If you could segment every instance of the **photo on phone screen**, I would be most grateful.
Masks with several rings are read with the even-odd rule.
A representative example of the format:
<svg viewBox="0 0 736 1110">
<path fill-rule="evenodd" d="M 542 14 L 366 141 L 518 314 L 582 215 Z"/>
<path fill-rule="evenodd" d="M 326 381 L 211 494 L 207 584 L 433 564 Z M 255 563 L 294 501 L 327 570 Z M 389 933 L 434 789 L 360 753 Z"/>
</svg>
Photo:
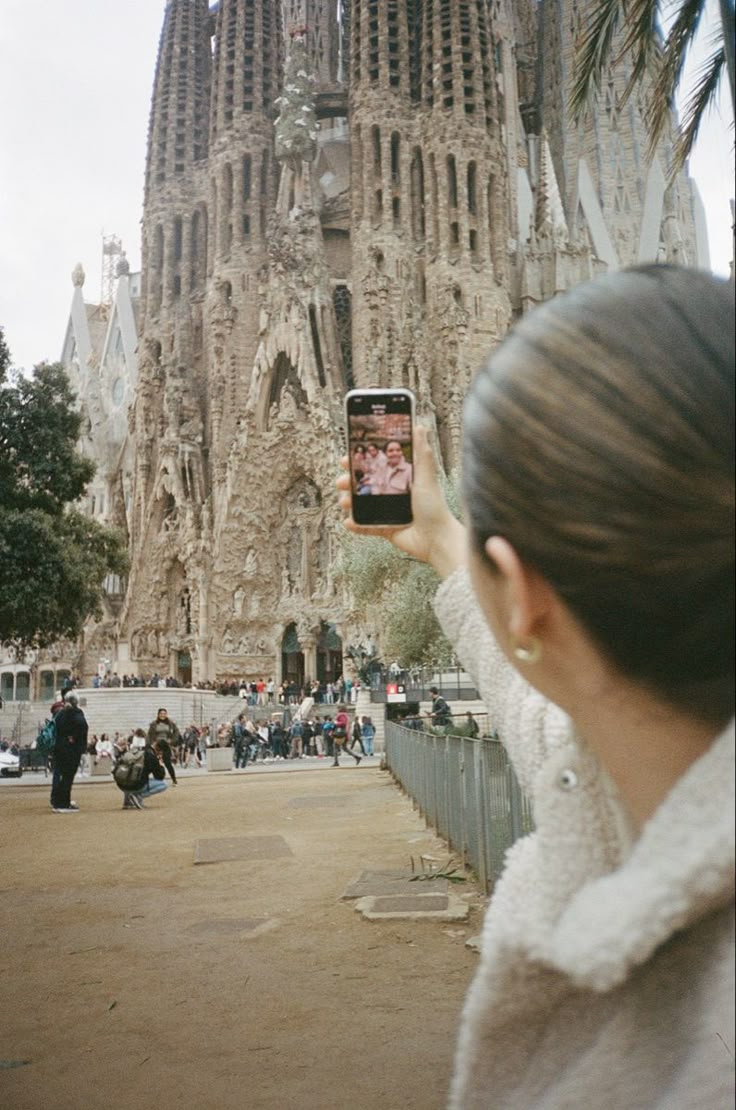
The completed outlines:
<svg viewBox="0 0 736 1110">
<path fill-rule="evenodd" d="M 351 390 L 346 399 L 348 443 L 350 461 L 353 519 L 359 525 L 401 525 L 412 523 L 411 490 L 413 478 L 413 438 L 414 396 L 406 389 L 384 390 Z"/>
</svg>

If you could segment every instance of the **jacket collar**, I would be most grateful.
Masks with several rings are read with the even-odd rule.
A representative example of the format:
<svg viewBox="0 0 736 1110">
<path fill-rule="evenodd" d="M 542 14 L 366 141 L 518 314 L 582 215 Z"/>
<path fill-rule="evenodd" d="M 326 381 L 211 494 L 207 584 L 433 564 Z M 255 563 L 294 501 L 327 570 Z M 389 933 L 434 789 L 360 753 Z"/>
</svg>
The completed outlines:
<svg viewBox="0 0 736 1110">
<path fill-rule="evenodd" d="M 688 770 L 645 826 L 624 863 L 615 870 L 586 884 L 576 893 L 535 956 L 569 976 L 579 986 L 605 992 L 624 981 L 633 967 L 643 964 L 669 937 L 731 901 L 734 894 L 734 722 Z"/>
</svg>

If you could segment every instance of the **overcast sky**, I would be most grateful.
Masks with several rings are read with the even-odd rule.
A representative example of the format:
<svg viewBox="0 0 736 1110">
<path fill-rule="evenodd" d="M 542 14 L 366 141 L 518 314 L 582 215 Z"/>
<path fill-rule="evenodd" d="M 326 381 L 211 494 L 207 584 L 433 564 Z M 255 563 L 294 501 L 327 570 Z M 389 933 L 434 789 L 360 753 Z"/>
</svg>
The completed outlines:
<svg viewBox="0 0 736 1110">
<path fill-rule="evenodd" d="M 121 237 L 133 271 L 140 267 L 140 224 L 149 105 L 160 29 L 165 5 L 163 0 L 33 0 L 1 0 L 0 33 L 0 318 L 15 365 L 27 368 L 42 360 L 60 357 L 72 294 L 71 271 L 79 260 L 86 271 L 85 300 L 100 300 L 102 233 Z M 733 193 L 733 138 L 721 113 L 715 113 L 691 167 L 700 189 L 708 217 L 712 267 L 725 275 L 732 256 L 729 201 Z"/>
</svg>

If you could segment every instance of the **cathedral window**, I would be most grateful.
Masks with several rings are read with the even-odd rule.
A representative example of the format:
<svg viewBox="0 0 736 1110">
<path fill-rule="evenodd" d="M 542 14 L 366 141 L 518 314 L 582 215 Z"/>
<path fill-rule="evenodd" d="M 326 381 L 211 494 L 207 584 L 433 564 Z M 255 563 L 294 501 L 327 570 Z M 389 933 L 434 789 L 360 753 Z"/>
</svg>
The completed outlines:
<svg viewBox="0 0 736 1110">
<path fill-rule="evenodd" d="M 451 209 L 456 209 L 458 206 L 458 183 L 456 159 L 454 155 L 448 155 L 447 160 L 447 176 L 448 198 L 448 203 Z"/>
<path fill-rule="evenodd" d="M 352 153 L 352 187 L 356 214 L 359 219 L 364 215 L 363 145 L 361 126 L 356 124 L 351 145 Z"/>
<path fill-rule="evenodd" d="M 359 85 L 361 77 L 361 46 L 362 42 L 361 37 L 362 28 L 361 11 L 361 0 L 352 0 L 352 9 L 351 18 L 354 28 L 352 63 L 352 69 L 355 82 Z"/>
<path fill-rule="evenodd" d="M 432 217 L 433 245 L 435 251 L 439 248 L 439 190 L 438 177 L 434 153 L 429 155 L 429 168 L 431 195 Z"/>
<path fill-rule="evenodd" d="M 382 175 L 382 158 L 381 135 L 380 128 L 376 126 L 372 126 L 371 133 L 373 148 L 373 164 L 374 180 L 380 182 Z"/>
<path fill-rule="evenodd" d="M 389 79 L 390 87 L 400 87 L 399 20 L 399 0 L 387 0 L 387 14 L 386 12 Z M 402 6 L 405 0 L 401 0 Z"/>
<path fill-rule="evenodd" d="M 243 201 L 247 203 L 251 199 L 252 179 L 252 159 L 250 155 L 243 156 L 243 187 L 242 191 Z"/>
<path fill-rule="evenodd" d="M 263 111 L 267 113 L 271 110 L 275 93 L 272 84 L 273 72 L 270 64 L 271 52 L 273 48 L 273 40 L 275 29 L 272 25 L 274 5 L 264 3 L 261 7 L 262 19 L 262 37 L 261 41 L 262 73 L 261 104 Z"/>
<path fill-rule="evenodd" d="M 468 210 L 471 215 L 476 216 L 478 209 L 477 186 L 477 165 L 473 160 L 468 164 L 467 171 L 467 188 Z"/>
<path fill-rule="evenodd" d="M 400 228 L 401 212 L 401 169 L 400 146 L 400 136 L 398 132 L 393 132 L 391 138 L 391 168 L 392 198 L 392 211 L 394 227 L 396 229 Z"/>
<path fill-rule="evenodd" d="M 376 224 L 381 222 L 383 214 L 382 166 L 382 155 L 381 132 L 379 127 L 373 126 L 371 130 L 373 154 L 373 219 Z"/>
<path fill-rule="evenodd" d="M 380 55 L 379 42 L 379 0 L 367 0 L 369 11 L 369 75 L 371 83 L 377 83 L 379 78 Z"/>
<path fill-rule="evenodd" d="M 283 391 L 288 389 L 296 403 L 298 408 L 307 409 L 308 399 L 296 370 L 288 357 L 285 353 L 280 352 L 277 357 L 273 366 L 270 388 L 268 398 L 268 410 L 269 414 L 273 405 L 279 406 Z"/>
<path fill-rule="evenodd" d="M 263 152 L 261 163 L 260 182 L 260 224 L 261 234 L 265 235 L 267 218 L 271 197 L 271 188 L 270 169 L 271 165 L 270 156 L 270 151 L 267 147 Z"/>
<path fill-rule="evenodd" d="M 398 132 L 393 132 L 391 136 L 391 173 L 392 185 L 397 188 L 400 187 L 401 181 L 400 156 L 400 136 Z"/>
<path fill-rule="evenodd" d="M 318 374 L 319 386 L 326 387 L 326 381 L 319 327 L 315 306 L 309 305 L 309 320 L 316 365 Z"/>
<path fill-rule="evenodd" d="M 452 42 L 453 38 L 452 25 L 452 7 L 456 0 L 441 0 L 440 24 L 441 28 L 442 51 L 443 65 L 442 69 L 443 75 L 442 85 L 443 89 L 443 107 L 452 108 L 454 103 L 453 84 Z"/>
<path fill-rule="evenodd" d="M 411 168 L 412 231 L 415 241 L 423 241 L 426 234 L 426 217 L 424 172 L 421 148 L 417 147 L 413 150 Z"/>
<path fill-rule="evenodd" d="M 227 163 L 224 168 L 222 177 L 220 214 L 221 226 L 221 252 L 227 256 L 230 252 L 232 244 L 232 226 L 231 217 L 233 202 L 233 176 L 231 164 Z"/>
<path fill-rule="evenodd" d="M 251 208 L 252 186 L 252 159 L 251 155 L 245 154 L 242 160 L 242 187 L 241 191 L 243 211 L 242 214 L 241 227 L 242 239 L 246 241 L 249 239 L 251 232 Z"/>
<path fill-rule="evenodd" d="M 181 217 L 176 217 L 174 221 L 174 259 L 176 262 L 180 262 L 182 258 L 183 248 L 183 225 Z"/>
<path fill-rule="evenodd" d="M 409 41 L 410 92 L 412 103 L 421 103 L 422 63 L 422 11 L 423 5 L 421 0 L 409 0 L 407 7 L 407 17 Z"/>
<path fill-rule="evenodd" d="M 349 389 L 354 387 L 352 348 L 352 299 L 348 285 L 341 284 L 334 287 L 333 298 L 337 329 L 337 338 L 342 360 L 344 386 Z"/>
<path fill-rule="evenodd" d="M 427 3 L 424 8 L 424 21 L 423 64 L 424 102 L 431 107 L 434 103 L 434 3 Z"/>
<path fill-rule="evenodd" d="M 243 15 L 243 35 L 242 86 L 243 110 L 248 113 L 253 110 L 255 92 L 254 79 L 254 57 L 256 4 L 245 4 Z M 231 9 L 235 13 L 240 5 L 232 4 Z"/>
<path fill-rule="evenodd" d="M 205 208 L 199 208 L 192 214 L 191 225 L 191 240 L 190 249 L 191 265 L 190 286 L 192 291 L 201 290 L 205 283 L 207 258 L 207 214 Z"/>
</svg>

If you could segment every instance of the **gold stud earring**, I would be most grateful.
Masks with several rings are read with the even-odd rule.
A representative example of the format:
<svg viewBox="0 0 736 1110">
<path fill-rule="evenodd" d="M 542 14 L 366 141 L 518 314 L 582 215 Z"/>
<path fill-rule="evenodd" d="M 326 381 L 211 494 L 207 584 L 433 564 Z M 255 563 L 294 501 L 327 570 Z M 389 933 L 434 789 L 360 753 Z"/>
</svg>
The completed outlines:
<svg viewBox="0 0 736 1110">
<path fill-rule="evenodd" d="M 520 661 L 526 664 L 533 664 L 539 661 L 542 655 L 542 643 L 538 638 L 531 636 L 525 644 L 517 644 L 513 649 L 514 656 Z"/>
</svg>

